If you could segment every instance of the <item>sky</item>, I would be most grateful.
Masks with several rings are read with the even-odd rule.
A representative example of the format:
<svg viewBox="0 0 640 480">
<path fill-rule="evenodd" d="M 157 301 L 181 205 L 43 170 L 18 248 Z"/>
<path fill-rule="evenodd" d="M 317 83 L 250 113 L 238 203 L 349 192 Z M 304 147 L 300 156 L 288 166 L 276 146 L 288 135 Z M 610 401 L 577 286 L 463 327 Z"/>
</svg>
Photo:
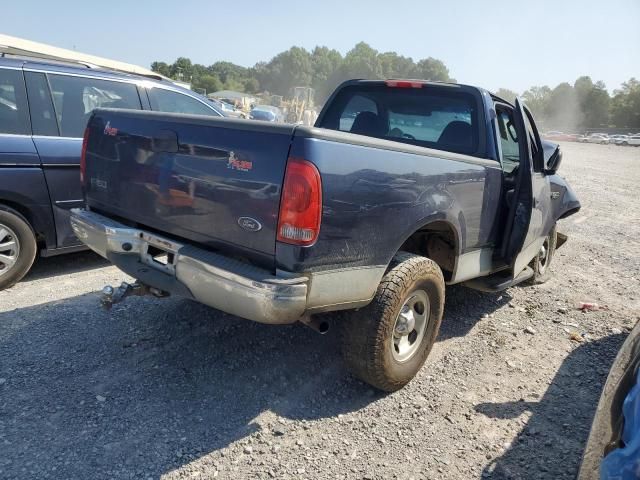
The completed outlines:
<svg viewBox="0 0 640 480">
<path fill-rule="evenodd" d="M 180 55 L 207 66 L 222 59 L 249 67 L 295 45 L 310 49 L 319 44 L 333 48 L 344 54 L 361 40 L 380 51 L 393 51 L 416 60 L 432 57 L 442 60 L 457 81 L 496 90 L 503 86 L 519 93 L 534 85 L 555 85 L 586 75 L 604 81 L 610 92 L 632 77 L 640 78 L 640 0 L 453 0 L 449 1 L 417 0 L 388 1 L 336 0 L 307 1 L 259 0 L 210 1 L 202 0 L 107 1 L 93 2 L 73 0 L 23 0 L 6 2 L 2 9 L 2 33 L 148 67 L 155 59 L 171 63 Z"/>
</svg>

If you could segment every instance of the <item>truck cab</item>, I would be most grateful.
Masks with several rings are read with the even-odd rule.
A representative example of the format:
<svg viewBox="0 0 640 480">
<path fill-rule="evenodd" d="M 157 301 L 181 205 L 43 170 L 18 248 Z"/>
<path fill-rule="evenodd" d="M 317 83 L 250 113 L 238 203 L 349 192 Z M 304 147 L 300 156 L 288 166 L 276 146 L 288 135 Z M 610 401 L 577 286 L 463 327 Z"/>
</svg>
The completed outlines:
<svg viewBox="0 0 640 480">
<path fill-rule="evenodd" d="M 48 256 L 70 252 L 85 248 L 72 231 L 69 221 L 70 210 L 83 204 L 79 173 L 82 138 L 89 116 L 94 108 L 116 108 L 184 113 L 194 113 L 219 117 L 223 115 L 215 106 L 199 95 L 160 78 L 151 78 L 77 63 L 7 55 L 0 56 L 0 288 L 6 288 L 18 281 L 27 273 L 37 254 Z"/>
</svg>

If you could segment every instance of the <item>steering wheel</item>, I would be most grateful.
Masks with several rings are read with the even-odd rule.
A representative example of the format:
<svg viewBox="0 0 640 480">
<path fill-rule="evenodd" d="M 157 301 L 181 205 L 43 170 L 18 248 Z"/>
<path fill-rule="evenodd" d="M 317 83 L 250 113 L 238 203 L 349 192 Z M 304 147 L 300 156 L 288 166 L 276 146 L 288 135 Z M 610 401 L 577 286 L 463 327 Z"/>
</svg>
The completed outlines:
<svg viewBox="0 0 640 480">
<path fill-rule="evenodd" d="M 402 136 L 402 138 L 404 138 L 412 140 L 416 140 L 416 138 L 412 135 L 407 133 L 403 133 Z"/>
</svg>

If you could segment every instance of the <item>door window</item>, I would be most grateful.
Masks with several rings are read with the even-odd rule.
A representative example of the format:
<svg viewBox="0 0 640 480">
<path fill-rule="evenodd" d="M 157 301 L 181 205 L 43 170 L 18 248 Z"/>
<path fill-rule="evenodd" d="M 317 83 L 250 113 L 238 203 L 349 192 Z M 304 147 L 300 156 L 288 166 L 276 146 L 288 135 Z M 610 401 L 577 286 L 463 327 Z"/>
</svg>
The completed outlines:
<svg viewBox="0 0 640 480">
<path fill-rule="evenodd" d="M 503 168 L 506 173 L 512 173 L 519 164 L 519 147 L 516 129 L 513 120 L 513 110 L 505 108 L 496 108 L 498 128 L 498 134 L 501 146 Z"/>
<path fill-rule="evenodd" d="M 27 106 L 26 95 L 22 71 L 9 69 L 0 69 L 0 134 L 30 134 L 29 119 L 27 111 Z"/>
<path fill-rule="evenodd" d="M 91 78 L 60 75 L 49 75 L 49 79 L 53 96 L 54 103 L 61 136 L 68 137 L 82 137 L 85 128 L 89 117 L 94 108 L 108 108 L 141 109 L 141 105 L 135 84 Z"/>
<path fill-rule="evenodd" d="M 28 92 L 32 129 L 34 135 L 51 136 L 58 136 L 59 134 L 55 111 L 45 75 L 46 74 L 26 71 L 25 78 Z"/>
<path fill-rule="evenodd" d="M 152 110 L 173 113 L 193 114 L 215 116 L 221 116 L 211 108 L 196 99 L 184 94 L 160 88 L 147 89 Z"/>
</svg>

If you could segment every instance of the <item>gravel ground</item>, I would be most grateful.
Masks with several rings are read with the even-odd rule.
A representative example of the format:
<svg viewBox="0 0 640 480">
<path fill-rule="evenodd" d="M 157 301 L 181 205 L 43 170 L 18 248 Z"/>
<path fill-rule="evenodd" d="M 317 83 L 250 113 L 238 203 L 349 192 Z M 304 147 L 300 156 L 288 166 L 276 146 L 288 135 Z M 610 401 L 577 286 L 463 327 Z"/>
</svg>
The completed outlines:
<svg viewBox="0 0 640 480">
<path fill-rule="evenodd" d="M 554 259 L 554 279 L 541 286 L 512 288 L 501 294 L 485 294 L 458 287 L 447 288 L 446 312 L 438 343 L 415 381 L 398 393 L 383 395 L 349 376 L 339 359 L 335 329 L 323 337 L 302 326 L 270 327 L 243 321 L 185 300 L 133 298 L 106 313 L 99 310 L 97 292 L 104 284 L 122 281 L 123 275 L 91 253 L 42 260 L 22 283 L 0 294 L 0 478 L 229 478 L 467 479 L 472 478 L 574 478 L 600 390 L 618 348 L 640 315 L 640 223 L 637 194 L 640 181 L 640 149 L 566 143 L 562 171 L 581 198 L 583 210 L 560 225 L 571 238 Z M 598 302 L 602 309 L 584 313 L 575 308 L 578 301 Z"/>
</svg>

